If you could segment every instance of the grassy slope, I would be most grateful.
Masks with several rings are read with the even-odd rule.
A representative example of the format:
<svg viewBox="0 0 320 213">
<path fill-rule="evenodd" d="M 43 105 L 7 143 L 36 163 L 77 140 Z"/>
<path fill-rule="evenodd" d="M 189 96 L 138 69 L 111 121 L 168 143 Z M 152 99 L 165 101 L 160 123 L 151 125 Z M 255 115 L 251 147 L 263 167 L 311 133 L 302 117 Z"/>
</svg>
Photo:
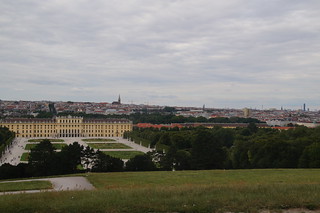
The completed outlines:
<svg viewBox="0 0 320 213">
<path fill-rule="evenodd" d="M 220 170 L 208 171 L 159 172 L 116 173 L 88 174 L 88 179 L 97 187 L 97 191 L 65 192 L 0 196 L 0 212 L 221 212 L 232 211 L 255 212 L 260 209 L 305 208 L 313 209 L 320 208 L 320 169 L 315 170 L 238 170 L 224 171 Z"/>
</svg>

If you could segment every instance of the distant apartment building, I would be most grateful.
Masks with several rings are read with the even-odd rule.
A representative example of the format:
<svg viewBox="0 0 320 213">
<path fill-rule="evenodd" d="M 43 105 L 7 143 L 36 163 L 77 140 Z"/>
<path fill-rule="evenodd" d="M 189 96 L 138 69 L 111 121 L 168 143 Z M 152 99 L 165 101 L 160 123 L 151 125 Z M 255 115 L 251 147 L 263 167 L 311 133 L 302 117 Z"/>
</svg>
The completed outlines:
<svg viewBox="0 0 320 213">
<path fill-rule="evenodd" d="M 52 119 L 36 119 L 16 118 L 6 119 L 0 120 L 0 127 L 7 127 L 12 131 L 16 133 L 16 137 L 122 137 L 125 131 L 131 131 L 133 126 L 132 122 L 126 119 L 88 119 L 81 117 L 66 116 L 62 117 L 56 117 Z"/>
</svg>

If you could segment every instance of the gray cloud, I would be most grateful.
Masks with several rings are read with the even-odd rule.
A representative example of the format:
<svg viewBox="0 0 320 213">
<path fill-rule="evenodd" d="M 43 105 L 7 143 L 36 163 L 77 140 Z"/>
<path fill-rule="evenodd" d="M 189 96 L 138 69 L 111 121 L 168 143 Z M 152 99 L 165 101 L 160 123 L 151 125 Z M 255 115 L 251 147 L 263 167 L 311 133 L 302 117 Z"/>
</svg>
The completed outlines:
<svg viewBox="0 0 320 213">
<path fill-rule="evenodd" d="M 226 107 L 258 107 L 262 105 L 276 107 L 286 104 L 299 109 L 302 101 L 312 103 L 312 107 L 319 109 L 318 83 L 320 79 L 318 68 L 320 64 L 320 16 L 318 12 L 320 8 L 320 2 L 315 0 L 300 1 L 296 0 L 249 1 L 233 0 L 221 2 L 205 0 L 191 1 L 160 1 L 132 0 L 124 2 L 114 1 L 65 1 L 61 0 L 49 1 L 12 1 L 6 0 L 0 2 L 0 85 L 1 99 L 34 99 L 94 101 L 112 101 L 120 93 L 128 101 L 165 105 L 180 105 Z"/>
</svg>

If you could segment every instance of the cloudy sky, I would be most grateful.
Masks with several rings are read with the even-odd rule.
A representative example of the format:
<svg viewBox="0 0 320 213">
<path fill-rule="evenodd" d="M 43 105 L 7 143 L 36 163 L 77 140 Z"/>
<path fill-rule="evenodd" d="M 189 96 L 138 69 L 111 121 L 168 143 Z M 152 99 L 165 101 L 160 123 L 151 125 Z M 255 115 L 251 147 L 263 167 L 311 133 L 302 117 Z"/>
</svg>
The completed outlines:
<svg viewBox="0 0 320 213">
<path fill-rule="evenodd" d="M 127 103 L 179 106 L 197 106 L 237 108 L 248 107 L 261 109 L 273 107 L 300 108 L 305 103 L 312 109 L 320 109 L 320 0 L 314 0 L 176 0 L 129 0 L 125 1 L 107 0 L 0 0 L 0 100 L 32 100 L 112 102 L 121 94 L 122 100 Z"/>
</svg>

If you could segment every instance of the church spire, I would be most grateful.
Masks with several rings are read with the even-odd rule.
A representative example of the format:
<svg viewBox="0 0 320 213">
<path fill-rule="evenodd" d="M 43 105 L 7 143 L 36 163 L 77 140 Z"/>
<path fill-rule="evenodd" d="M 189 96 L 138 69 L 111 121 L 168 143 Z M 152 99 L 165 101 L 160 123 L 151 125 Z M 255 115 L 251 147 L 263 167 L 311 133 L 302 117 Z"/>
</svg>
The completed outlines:
<svg viewBox="0 0 320 213">
<path fill-rule="evenodd" d="M 121 104 L 121 100 L 120 95 L 119 93 L 118 102 L 120 104 Z"/>
</svg>

